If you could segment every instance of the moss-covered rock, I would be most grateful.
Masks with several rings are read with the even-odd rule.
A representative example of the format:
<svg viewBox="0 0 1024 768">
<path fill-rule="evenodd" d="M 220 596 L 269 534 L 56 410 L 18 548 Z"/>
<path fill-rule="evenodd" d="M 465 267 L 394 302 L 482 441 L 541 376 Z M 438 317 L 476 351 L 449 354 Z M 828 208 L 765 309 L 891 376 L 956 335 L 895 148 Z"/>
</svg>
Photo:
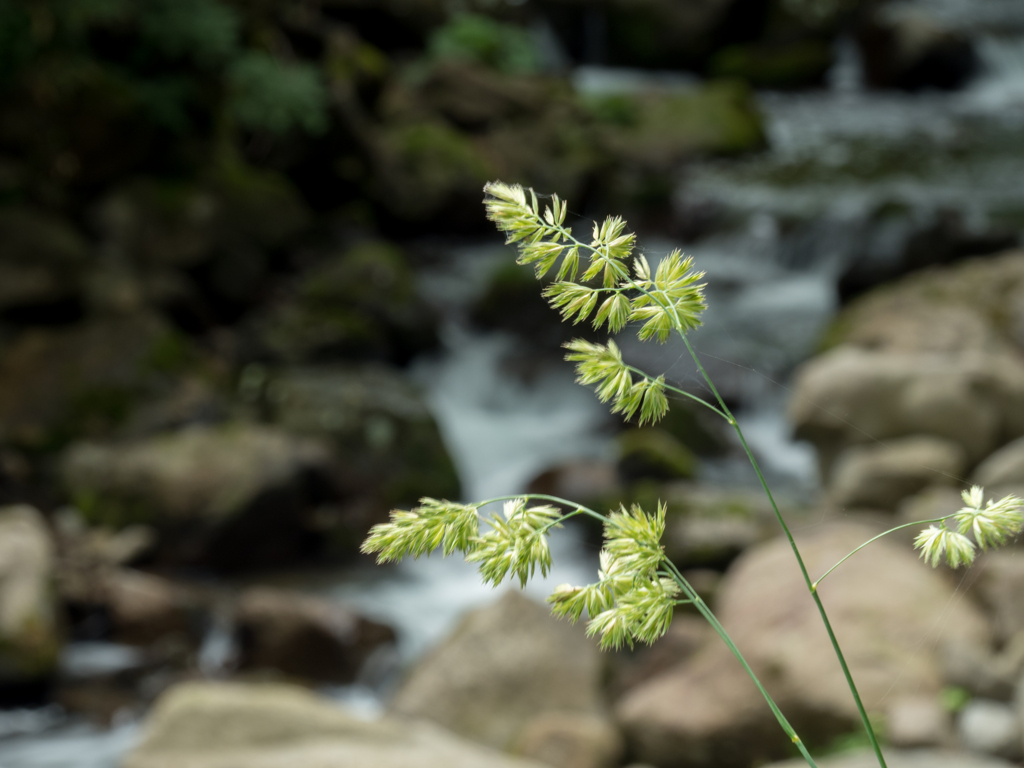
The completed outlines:
<svg viewBox="0 0 1024 768">
<path fill-rule="evenodd" d="M 402 249 L 383 241 L 364 241 L 335 257 L 327 259 L 301 275 L 285 300 L 256 321 L 257 333 L 271 353 L 279 360 L 296 363 L 365 359 L 404 363 L 416 354 L 437 345 L 436 333 L 430 310 L 416 293 L 413 274 Z"/>
<path fill-rule="evenodd" d="M 154 437 L 116 443 L 76 443 L 62 457 L 61 473 L 65 489 L 89 522 L 114 528 L 142 522 L 158 530 L 157 561 L 196 564 L 226 569 L 286 563 L 311 550 L 316 541 L 315 526 L 310 520 L 314 509 L 332 496 L 329 449 L 319 443 L 264 426 L 237 424 L 216 427 L 197 426 Z"/>
<path fill-rule="evenodd" d="M 682 94 L 604 97 L 593 102 L 591 107 L 597 117 L 604 117 L 603 144 L 618 162 L 648 168 L 659 168 L 699 154 L 733 154 L 763 147 L 765 142 L 762 122 L 749 87 L 738 81 L 714 81 Z M 609 119 L 608 98 L 614 99 L 617 105 L 614 119 Z"/>
<path fill-rule="evenodd" d="M 384 519 L 391 508 L 414 505 L 420 497 L 459 498 L 459 479 L 436 424 L 420 393 L 399 371 L 381 366 L 291 369 L 271 378 L 266 389 L 271 419 L 292 433 L 313 436 L 329 441 L 335 449 L 334 479 L 350 496 L 341 516 L 332 522 L 334 544 L 339 553 L 354 553 L 371 525 Z"/>
<path fill-rule="evenodd" d="M 660 480 L 671 480 L 691 477 L 696 473 L 698 462 L 692 451 L 669 433 L 655 427 L 628 429 L 617 437 L 620 453 L 619 469 L 622 475 L 628 482 L 643 478 L 650 478 Z"/>
<path fill-rule="evenodd" d="M 32 507 L 22 505 L 0 508 L 0 687 L 29 683 L 47 678 L 55 671 L 62 641 L 54 588 L 55 553 L 43 516 Z"/>
<path fill-rule="evenodd" d="M 786 44 L 755 44 L 730 46 L 716 53 L 710 63 L 710 72 L 717 77 L 728 77 L 741 79 L 758 88 L 787 89 L 820 85 L 833 61 L 832 49 L 827 41 L 809 39 Z"/>
<path fill-rule="evenodd" d="M 134 406 L 146 396 L 160 391 L 198 359 L 192 344 L 157 317 L 143 314 L 100 318 L 69 328 L 40 328 L 24 332 L 13 339 L 0 358 L 0 441 L 35 450 L 53 449 L 76 437 L 98 437 L 109 434 L 128 418 Z"/>
<path fill-rule="evenodd" d="M 24 310 L 34 307 L 73 302 L 80 298 L 81 279 L 88 260 L 89 249 L 82 235 L 65 220 L 39 209 L 22 206 L 0 207 L 0 312 Z"/>
</svg>

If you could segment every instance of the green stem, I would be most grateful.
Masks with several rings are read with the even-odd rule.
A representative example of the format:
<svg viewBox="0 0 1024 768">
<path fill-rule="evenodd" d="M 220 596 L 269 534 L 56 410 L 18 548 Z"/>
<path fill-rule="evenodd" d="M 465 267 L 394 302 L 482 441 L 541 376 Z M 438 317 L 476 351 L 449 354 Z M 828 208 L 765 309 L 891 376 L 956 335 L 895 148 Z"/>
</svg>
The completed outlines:
<svg viewBox="0 0 1024 768">
<path fill-rule="evenodd" d="M 749 446 L 737 421 L 730 411 L 705 370 L 685 333 L 677 329 L 705 381 L 715 396 L 735 431 L 748 458 L 768 498 L 776 517 L 788 540 L 808 589 L 816 605 L 854 700 L 867 735 L 877 758 L 880 768 L 888 768 L 881 748 L 843 653 L 821 600 L 811 580 L 802 556 L 789 527 L 782 516 L 761 469 Z"/>
<path fill-rule="evenodd" d="M 604 522 L 606 517 L 595 511 L 576 502 L 559 497 L 543 494 L 528 493 L 524 494 L 518 494 L 496 497 L 476 503 L 472 506 L 482 507 L 492 503 L 519 499 L 530 500 L 540 500 L 551 501 L 565 506 L 574 508 L 576 511 L 561 519 L 566 519 L 570 516 L 580 513 Z"/>
<path fill-rule="evenodd" d="M 891 533 L 907 528 L 934 523 L 941 522 L 956 516 L 956 513 L 942 517 L 925 520 L 917 521 L 900 525 L 885 531 L 868 540 L 853 550 L 835 564 L 813 583 L 812 588 L 815 592 L 824 579 L 832 572 L 858 552 L 874 542 Z"/>
<path fill-rule="evenodd" d="M 719 636 L 730 651 L 742 666 L 762 695 L 785 733 L 796 746 L 808 764 L 813 768 L 817 768 L 804 743 L 760 681 L 730 636 L 714 614 L 673 563 L 665 559 L 672 577 L 688 597 L 688 602 L 692 603 Z"/>
<path fill-rule="evenodd" d="M 613 265 L 616 270 L 629 284 L 663 309 L 672 313 L 675 328 L 682 339 L 705 382 L 717 400 L 722 415 L 734 429 L 751 464 L 755 471 L 773 509 L 775 515 L 787 538 L 799 566 L 807 587 L 818 609 L 856 705 L 864 727 L 881 768 L 887 768 L 886 762 L 845 658 L 819 596 L 815 590 L 796 542 L 778 507 L 756 459 L 749 447 L 738 423 L 701 363 L 684 330 L 675 307 L 665 302 L 631 278 L 625 268 L 592 246 L 588 246 L 577 240 L 563 228 L 555 229 L 576 244 L 589 250 Z"/>
</svg>

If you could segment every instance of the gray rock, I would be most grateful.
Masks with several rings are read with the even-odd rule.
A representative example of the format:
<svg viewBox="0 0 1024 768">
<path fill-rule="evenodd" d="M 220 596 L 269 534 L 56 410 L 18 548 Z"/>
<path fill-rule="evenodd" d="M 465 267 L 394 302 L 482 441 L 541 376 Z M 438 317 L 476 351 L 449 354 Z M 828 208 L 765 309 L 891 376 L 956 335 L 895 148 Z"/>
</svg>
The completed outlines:
<svg viewBox="0 0 1024 768">
<path fill-rule="evenodd" d="M 949 713 L 936 696 L 905 695 L 895 699 L 887 706 L 886 729 L 886 741 L 895 747 L 912 748 L 945 746 L 950 742 L 951 719 Z"/>
<path fill-rule="evenodd" d="M 900 501 L 930 485 L 953 485 L 966 471 L 967 458 L 962 447 L 951 441 L 932 437 L 918 436 L 891 440 L 882 445 L 867 444 L 851 446 L 838 456 L 832 470 L 828 493 L 833 504 L 841 508 L 867 507 L 894 511 Z"/>
<path fill-rule="evenodd" d="M 1008 484 L 1024 483 L 1024 438 L 1019 438 L 996 451 L 983 461 L 975 470 L 973 477 L 973 481 L 985 487 Z"/>
<path fill-rule="evenodd" d="M 884 754 L 889 768 L 1012 768 L 1012 764 L 1000 759 L 963 752 L 940 750 L 915 750 L 903 751 L 892 749 L 884 749 Z M 873 752 L 859 752 L 855 754 L 846 754 L 822 759 L 817 761 L 819 768 L 877 768 L 878 762 Z M 806 762 L 802 760 L 791 760 L 773 764 L 764 768 L 806 768 Z"/>
<path fill-rule="evenodd" d="M 824 581 L 819 590 L 864 701 L 871 707 L 890 698 L 911 694 L 937 695 L 945 683 L 937 642 L 922 648 L 921 641 L 941 627 L 941 637 L 987 648 L 991 633 L 982 613 L 966 600 L 954 601 L 954 589 L 944 578 L 899 546 L 881 540 L 854 556 Z M 777 702 L 809 743 L 821 742 L 858 727 L 859 718 L 827 636 L 785 539 L 778 539 L 746 551 L 727 573 L 719 590 L 716 612 L 757 674 L 766 681 Z M 654 764 L 693 768 L 739 766 L 787 754 L 788 745 L 767 707 L 724 646 L 716 641 L 676 668 L 630 691 L 618 704 L 617 713 L 636 757 Z M 848 524 L 826 524 L 811 529 L 797 537 L 811 576 L 819 575 L 877 531 Z"/>
<path fill-rule="evenodd" d="M 239 596 L 235 618 L 239 639 L 239 664 L 242 669 L 272 668 L 293 676 L 312 680 L 336 682 L 352 682 L 364 662 L 377 648 L 394 642 L 394 633 L 389 627 L 366 619 L 331 601 L 290 591 L 264 587 L 252 587 Z"/>
<path fill-rule="evenodd" d="M 336 768 L 343 765 L 364 768 L 540 768 L 540 763 L 512 758 L 462 741 L 439 728 L 422 723 L 390 720 L 370 722 L 355 718 L 322 698 L 296 686 L 278 684 L 252 685 L 217 683 L 186 683 L 173 688 L 158 700 L 146 723 L 143 742 L 122 761 L 121 768 L 272 768 L 291 766 L 306 768 Z"/>
<path fill-rule="evenodd" d="M 118 527 L 138 522 L 153 526 L 160 534 L 157 556 L 161 561 L 199 563 L 224 569 L 286 562 L 299 554 L 310 535 L 304 515 L 308 516 L 329 478 L 330 452 L 322 443 L 265 426 L 238 424 L 219 427 L 196 426 L 151 438 L 109 444 L 81 443 L 73 445 L 62 458 L 63 483 L 90 522 Z"/>
<path fill-rule="evenodd" d="M 824 478 L 828 477 L 837 455 L 848 445 L 914 435 L 930 435 L 959 443 L 972 463 L 985 457 L 1001 442 L 1024 434 L 1024 362 L 1015 354 L 974 351 L 957 354 L 878 352 L 845 347 L 837 347 L 805 364 L 796 374 L 789 411 L 798 437 L 812 441 L 817 449 Z"/>
<path fill-rule="evenodd" d="M 973 751 L 1007 758 L 1013 760 L 1019 760 L 1022 754 L 1021 733 L 1021 725 L 1017 714 L 1012 706 L 1004 702 L 982 699 L 974 699 L 960 712 L 957 721 L 957 728 L 964 746 Z"/>
<path fill-rule="evenodd" d="M 460 735 L 502 750 L 513 748 L 527 724 L 543 713 L 554 712 L 593 716 L 602 716 L 602 663 L 596 643 L 584 636 L 583 628 L 556 619 L 544 608 L 510 589 L 495 604 L 468 614 L 448 639 L 415 667 L 393 700 L 393 709 L 401 714 L 429 719 Z"/>
<path fill-rule="evenodd" d="M 557 768 L 611 768 L 617 764 L 624 750 L 624 741 L 620 732 L 608 718 L 602 716 L 573 713 L 552 712 L 539 715 L 525 725 L 513 750 L 517 754 Z"/>
<path fill-rule="evenodd" d="M 0 684 L 37 681 L 50 675 L 56 666 L 62 641 L 53 586 L 55 563 L 55 553 L 44 519 L 36 509 L 26 505 L 0 508 Z"/>
</svg>

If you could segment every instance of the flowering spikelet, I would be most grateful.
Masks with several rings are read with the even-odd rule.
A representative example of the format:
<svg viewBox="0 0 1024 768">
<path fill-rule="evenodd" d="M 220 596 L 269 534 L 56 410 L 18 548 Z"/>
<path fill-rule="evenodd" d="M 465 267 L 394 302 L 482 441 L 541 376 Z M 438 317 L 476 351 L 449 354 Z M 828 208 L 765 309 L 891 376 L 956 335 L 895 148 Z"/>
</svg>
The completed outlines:
<svg viewBox="0 0 1024 768">
<path fill-rule="evenodd" d="M 634 379 L 632 372 L 623 360 L 619 347 L 611 340 L 605 345 L 597 344 L 581 339 L 576 339 L 564 345 L 569 351 L 565 359 L 577 363 L 577 382 L 586 385 L 594 385 L 597 396 L 603 402 L 613 401 L 612 413 L 622 413 L 628 420 L 640 411 L 640 424 L 655 423 L 665 416 L 668 410 L 664 377 Z"/>
<path fill-rule="evenodd" d="M 672 580 L 665 578 L 648 578 L 636 582 L 632 589 L 619 596 L 614 606 L 600 613 L 588 622 L 587 631 L 588 636 L 600 634 L 602 649 L 617 648 L 627 643 L 631 648 L 635 639 L 650 644 L 665 634 L 671 622 L 679 588 Z"/>
<path fill-rule="evenodd" d="M 997 502 L 990 500 L 983 507 L 984 491 L 980 486 L 974 486 L 968 491 L 963 491 L 962 496 L 966 507 L 960 510 L 955 516 L 960 534 L 971 532 L 979 547 L 984 550 L 1004 544 L 1006 540 L 1018 534 L 1024 524 L 1024 515 L 1021 510 L 1024 503 L 1014 495 L 1007 496 Z"/>
<path fill-rule="evenodd" d="M 949 530 L 943 524 L 939 526 L 933 525 L 918 534 L 914 543 L 914 547 L 921 550 L 921 558 L 935 567 L 945 553 L 947 563 L 955 569 L 962 565 L 970 565 L 976 557 L 976 550 L 974 544 L 963 534 Z"/>
<path fill-rule="evenodd" d="M 582 587 L 575 587 L 568 584 L 563 584 L 557 587 L 547 600 L 552 606 L 552 612 L 555 616 L 568 617 L 571 622 L 575 623 L 585 610 L 589 617 L 594 617 L 612 607 L 617 598 L 633 587 L 634 576 L 630 573 L 606 551 L 602 550 L 600 554 L 600 569 L 598 573 L 598 582 Z"/>
<path fill-rule="evenodd" d="M 634 505 L 628 510 L 624 507 L 608 516 L 604 529 L 605 543 L 604 548 L 619 565 L 639 579 L 650 577 L 655 573 L 664 556 L 661 538 L 665 530 L 666 506 L 659 502 L 656 515 L 651 517 L 638 505 Z"/>
<path fill-rule="evenodd" d="M 478 510 L 476 506 L 422 497 L 419 506 L 410 511 L 392 511 L 390 523 L 375 525 L 361 547 L 363 554 L 378 553 L 378 563 L 398 560 L 408 555 L 418 557 L 440 547 L 446 557 L 456 551 L 467 552 L 478 535 Z"/>
<path fill-rule="evenodd" d="M 546 533 L 561 515 L 558 509 L 546 505 L 527 508 L 525 499 L 516 499 L 505 503 L 502 516 L 495 515 L 488 520 L 492 530 L 473 542 L 466 558 L 470 562 L 477 562 L 484 582 L 497 586 L 510 571 L 518 577 L 522 586 L 533 576 L 537 568 L 546 576 L 552 563 Z"/>
<path fill-rule="evenodd" d="M 698 327 L 702 323 L 700 316 L 707 307 L 703 292 L 705 285 L 696 283 L 705 273 L 692 271 L 692 258 L 683 256 L 678 250 L 674 250 L 661 260 L 653 277 L 645 256 L 640 256 L 634 261 L 635 283 L 646 292 L 633 300 L 630 320 L 644 321 L 638 335 L 642 341 L 655 336 L 660 342 L 665 342 L 677 323 L 683 331 Z"/>
</svg>

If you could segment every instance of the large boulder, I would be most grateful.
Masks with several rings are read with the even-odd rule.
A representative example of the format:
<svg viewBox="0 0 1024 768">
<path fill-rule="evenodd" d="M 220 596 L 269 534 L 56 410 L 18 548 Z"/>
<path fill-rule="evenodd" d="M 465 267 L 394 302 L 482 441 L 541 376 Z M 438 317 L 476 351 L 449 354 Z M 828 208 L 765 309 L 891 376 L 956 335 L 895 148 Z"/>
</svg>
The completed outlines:
<svg viewBox="0 0 1024 768">
<path fill-rule="evenodd" d="M 421 497 L 458 498 L 460 482 L 437 425 L 420 391 L 401 372 L 386 366 L 370 365 L 342 367 L 294 368 L 271 377 L 266 385 L 266 400 L 271 420 L 289 432 L 331 444 L 334 457 L 331 467 L 333 481 L 350 497 L 337 519 L 324 523 L 330 527 L 333 545 L 340 553 L 355 552 L 371 525 L 385 520 L 389 510 L 399 506 L 413 506 Z"/>
<path fill-rule="evenodd" d="M 971 39 L 957 30 L 947 27 L 912 4 L 894 4 L 879 8 L 857 33 L 863 58 L 866 77 L 869 84 L 875 87 L 917 90 L 924 88 L 952 89 L 961 86 L 979 69 L 980 61 Z"/>
<path fill-rule="evenodd" d="M 881 445 L 855 445 L 843 451 L 835 461 L 829 488 L 830 501 L 840 508 L 866 507 L 887 510 L 895 510 L 900 501 L 930 485 L 956 485 L 967 469 L 967 458 L 962 447 L 952 441 L 931 437 L 909 437 L 893 440 Z"/>
<path fill-rule="evenodd" d="M 339 766 L 358 766 L 368 768 L 540 768 L 540 763 L 512 758 L 463 741 L 437 727 L 421 723 L 390 720 L 372 721 L 356 718 L 330 702 L 296 686 L 279 684 L 253 685 L 218 683 L 186 683 L 171 689 L 158 700 L 145 725 L 143 741 L 121 762 L 121 768 L 222 768 L 277 768 L 285 765 L 306 768 L 335 768 Z"/>
<path fill-rule="evenodd" d="M 308 551 L 314 540 L 311 512 L 333 494 L 329 479 L 330 451 L 321 443 L 265 426 L 240 423 L 216 427 L 196 426 L 151 438 L 111 443 L 75 443 L 62 457 L 62 478 L 70 495 L 91 523 L 118 527 L 140 522 L 151 526 L 160 533 L 157 557 L 161 562 L 201 564 L 221 569 L 285 563 Z"/>
<path fill-rule="evenodd" d="M 388 627 L 366 619 L 329 600 L 268 587 L 252 587 L 239 596 L 235 616 L 239 650 L 239 666 L 244 669 L 276 669 L 289 675 L 312 680 L 346 683 L 354 680 L 362 665 L 372 653 L 383 645 L 395 642 L 394 632 Z"/>
<path fill-rule="evenodd" d="M 917 750 L 901 751 L 885 748 L 884 753 L 889 768 L 1011 768 L 1011 764 L 1001 759 L 964 752 L 945 750 Z M 875 768 L 878 764 L 877 759 L 873 752 L 859 751 L 852 754 L 844 754 L 817 760 L 819 768 Z M 772 764 L 765 768 L 803 768 L 807 763 L 801 759 Z"/>
<path fill-rule="evenodd" d="M 174 376 L 190 363 L 191 353 L 188 343 L 159 318 L 151 315 L 119 315 L 104 317 L 71 327 L 37 328 L 15 337 L 0 358 L 0 441 L 37 450 L 58 447 L 75 437 L 108 435 L 128 418 L 139 398 L 163 391 Z"/>
<path fill-rule="evenodd" d="M 799 438 L 810 440 L 817 447 L 823 476 L 828 477 L 837 454 L 848 445 L 911 435 L 930 435 L 955 442 L 965 450 L 969 462 L 979 461 L 999 445 L 1024 433 L 1024 362 L 1018 354 L 976 351 L 955 355 L 924 353 L 876 352 L 843 345 L 807 362 L 796 374 L 789 412 Z"/>
<path fill-rule="evenodd" d="M 903 548 L 881 540 L 849 560 L 822 584 L 819 591 L 868 711 L 878 710 L 888 699 L 911 695 L 937 695 L 945 683 L 937 641 L 922 647 L 921 638 L 937 636 L 942 642 L 987 649 L 991 632 L 982 613 L 966 600 L 955 600 L 954 586 Z M 756 673 L 808 744 L 823 743 L 858 727 L 859 716 L 818 613 L 786 541 L 780 538 L 749 550 L 737 560 L 720 585 L 716 613 Z M 754 761 L 784 756 L 791 747 L 762 699 L 726 648 L 717 641 L 659 678 L 633 689 L 618 704 L 617 713 L 637 758 L 657 766 L 738 768 Z M 846 524 L 828 524 L 797 537 L 811 577 L 819 575 L 876 532 L 869 528 Z"/>
<path fill-rule="evenodd" d="M 393 707 L 397 713 L 430 719 L 463 736 L 502 750 L 513 749 L 521 739 L 529 740 L 523 731 L 537 718 L 552 712 L 594 717 L 603 715 L 601 658 L 595 643 L 585 637 L 583 629 L 554 619 L 546 608 L 510 590 L 496 603 L 467 615 L 451 636 L 414 668 L 394 698 Z"/>
<path fill-rule="evenodd" d="M 999 486 L 1013 484 L 1024 484 L 1024 438 L 1018 438 L 993 453 L 977 466 L 973 476 L 975 482 L 985 487 Z"/>
<path fill-rule="evenodd" d="M 45 521 L 37 509 L 24 505 L 0 508 L 0 688 L 34 682 L 48 677 L 55 670 L 62 641 L 54 587 L 55 552 Z"/>
</svg>

